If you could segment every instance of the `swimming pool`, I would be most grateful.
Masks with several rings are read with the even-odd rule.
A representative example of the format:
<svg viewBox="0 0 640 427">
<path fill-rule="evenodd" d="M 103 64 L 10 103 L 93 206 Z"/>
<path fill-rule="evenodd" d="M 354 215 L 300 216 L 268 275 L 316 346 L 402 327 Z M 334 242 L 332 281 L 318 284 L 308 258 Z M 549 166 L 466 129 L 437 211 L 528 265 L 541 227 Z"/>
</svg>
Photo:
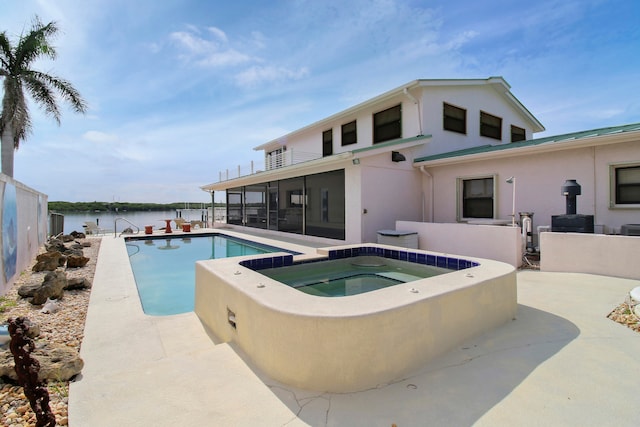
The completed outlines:
<svg viewBox="0 0 640 427">
<path fill-rule="evenodd" d="M 282 249 L 220 234 L 205 234 L 203 235 L 160 237 L 129 237 L 125 239 L 127 250 L 144 312 L 150 315 L 170 315 L 194 311 L 195 262 L 201 260 L 223 258 L 283 251 Z"/>
<path fill-rule="evenodd" d="M 264 269 L 260 270 L 261 274 L 288 285 L 302 292 L 312 295 L 327 297 L 337 297 L 354 295 L 374 291 L 399 284 L 447 273 L 453 271 L 446 268 L 402 261 L 376 256 L 365 256 L 318 262 L 306 262 L 284 267 Z"/>
</svg>

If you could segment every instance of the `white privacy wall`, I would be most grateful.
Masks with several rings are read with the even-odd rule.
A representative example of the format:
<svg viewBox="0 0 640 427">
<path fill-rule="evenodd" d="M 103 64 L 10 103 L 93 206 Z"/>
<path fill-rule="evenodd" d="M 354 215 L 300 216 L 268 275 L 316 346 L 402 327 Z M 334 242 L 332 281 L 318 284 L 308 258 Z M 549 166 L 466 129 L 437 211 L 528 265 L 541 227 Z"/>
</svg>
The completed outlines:
<svg viewBox="0 0 640 427">
<path fill-rule="evenodd" d="M 469 256 L 490 259 L 507 263 L 518 268 L 522 263 L 523 250 L 522 245 L 523 241 L 520 228 L 507 226 L 476 225 L 449 223 L 436 223 L 401 221 L 396 221 L 396 230 L 417 232 L 419 237 L 419 249 L 457 255 Z"/>
</svg>

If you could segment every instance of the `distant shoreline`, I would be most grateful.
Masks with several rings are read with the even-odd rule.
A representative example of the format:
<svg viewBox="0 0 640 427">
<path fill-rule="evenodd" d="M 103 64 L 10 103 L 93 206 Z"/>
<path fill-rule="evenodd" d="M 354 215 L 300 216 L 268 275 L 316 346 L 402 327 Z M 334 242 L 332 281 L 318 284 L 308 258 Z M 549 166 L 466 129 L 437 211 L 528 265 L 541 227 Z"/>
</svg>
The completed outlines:
<svg viewBox="0 0 640 427">
<path fill-rule="evenodd" d="M 48 210 L 51 212 L 75 212 L 79 213 L 86 212 L 104 213 L 111 212 L 138 212 L 163 211 L 181 209 L 206 209 L 211 207 L 211 203 L 191 202 L 179 202 L 166 204 L 152 203 L 114 202 L 75 202 L 53 201 L 48 203 Z M 216 203 L 216 206 L 224 206 L 224 204 Z"/>
</svg>

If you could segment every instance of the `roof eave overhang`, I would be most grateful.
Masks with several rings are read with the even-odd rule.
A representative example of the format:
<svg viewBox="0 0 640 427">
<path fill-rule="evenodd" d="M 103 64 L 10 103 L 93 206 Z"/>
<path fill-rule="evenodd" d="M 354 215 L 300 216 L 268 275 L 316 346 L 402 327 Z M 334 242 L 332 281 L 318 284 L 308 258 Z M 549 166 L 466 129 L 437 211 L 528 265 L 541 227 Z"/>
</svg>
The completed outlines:
<svg viewBox="0 0 640 427">
<path fill-rule="evenodd" d="M 552 142 L 522 147 L 497 150 L 452 157 L 414 162 L 413 166 L 418 167 L 422 166 L 427 167 L 448 166 L 448 165 L 468 163 L 478 161 L 513 157 L 533 154 L 546 153 L 593 146 L 600 146 L 627 142 L 638 141 L 640 132 L 626 132 L 614 135 L 595 136 L 582 138 L 569 141 Z"/>
<path fill-rule="evenodd" d="M 227 189 L 282 179 L 300 176 L 304 170 L 331 169 L 332 166 L 338 166 L 342 163 L 353 158 L 353 152 L 342 153 L 317 159 L 299 163 L 281 168 L 264 171 L 245 176 L 206 185 L 199 187 L 203 190 L 208 192 L 215 191 L 223 191 Z"/>
<path fill-rule="evenodd" d="M 397 151 L 425 144 L 432 136 L 430 135 L 418 135 L 418 136 L 396 140 L 391 141 L 357 149 L 352 150 L 353 157 L 360 158 L 368 157 L 391 151 Z"/>
</svg>

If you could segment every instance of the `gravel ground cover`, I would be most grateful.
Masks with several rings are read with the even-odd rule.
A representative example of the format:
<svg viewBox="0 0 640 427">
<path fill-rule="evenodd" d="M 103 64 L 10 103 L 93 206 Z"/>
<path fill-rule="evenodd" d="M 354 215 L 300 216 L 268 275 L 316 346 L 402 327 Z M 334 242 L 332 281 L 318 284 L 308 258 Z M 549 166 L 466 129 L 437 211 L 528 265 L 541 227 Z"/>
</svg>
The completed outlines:
<svg viewBox="0 0 640 427">
<path fill-rule="evenodd" d="M 35 340 L 36 347 L 44 342 L 61 344 L 74 349 L 79 352 L 83 337 L 84 327 L 91 289 L 66 291 L 60 303 L 60 310 L 52 314 L 42 313 L 42 306 L 32 305 L 29 301 L 18 296 L 17 291 L 21 285 L 42 283 L 46 272 L 32 272 L 32 268 L 35 263 L 35 258 L 31 265 L 22 272 L 12 288 L 0 298 L 0 322 L 5 323 L 9 318 L 26 317 L 40 327 L 40 334 Z M 0 425 L 10 427 L 36 426 L 36 419 L 28 401 L 19 385 L 0 379 Z M 65 381 L 48 382 L 50 406 L 56 418 L 56 425 L 64 426 L 68 424 L 68 403 L 69 383 Z M 68 278 L 83 277 L 92 282 L 100 245 L 100 238 L 78 239 L 78 242 L 89 241 L 92 245 L 83 249 L 84 256 L 90 259 L 84 267 L 73 269 L 64 269 Z"/>
</svg>

